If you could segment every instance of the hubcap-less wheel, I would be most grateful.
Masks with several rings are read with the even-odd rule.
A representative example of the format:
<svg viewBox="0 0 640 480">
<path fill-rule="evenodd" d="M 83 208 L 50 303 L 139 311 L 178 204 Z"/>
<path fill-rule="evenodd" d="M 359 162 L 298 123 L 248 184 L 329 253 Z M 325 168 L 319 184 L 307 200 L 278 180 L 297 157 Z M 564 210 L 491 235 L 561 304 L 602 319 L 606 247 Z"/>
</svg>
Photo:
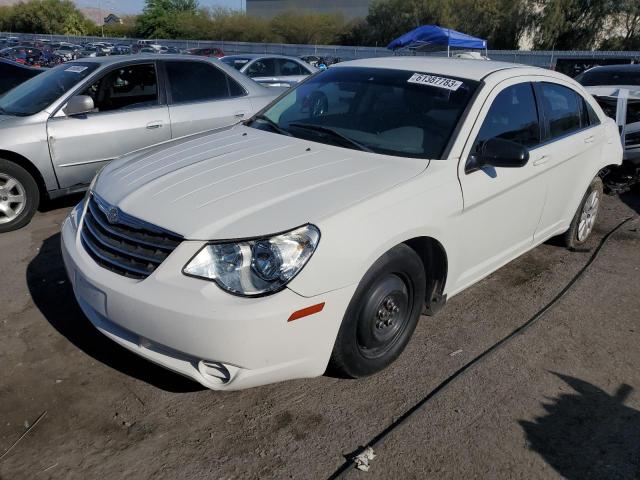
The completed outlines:
<svg viewBox="0 0 640 480">
<path fill-rule="evenodd" d="M 0 173 L 0 224 L 8 223 L 16 219 L 22 212 L 26 205 L 26 196 L 24 187 L 16 178 L 4 173 Z"/>
<path fill-rule="evenodd" d="M 358 320 L 357 335 L 358 348 L 363 356 L 367 358 L 378 358 L 386 353 L 400 336 L 409 322 L 411 311 L 410 303 L 411 293 L 406 283 L 398 276 L 394 274 L 389 274 L 378 282 L 374 288 L 367 302 L 360 312 Z"/>
<path fill-rule="evenodd" d="M 585 202 L 582 210 L 578 226 L 578 234 L 577 232 L 578 241 L 582 242 L 589 236 L 593 229 L 598 214 L 600 199 L 597 191 L 592 191 L 591 193 Z"/>
</svg>

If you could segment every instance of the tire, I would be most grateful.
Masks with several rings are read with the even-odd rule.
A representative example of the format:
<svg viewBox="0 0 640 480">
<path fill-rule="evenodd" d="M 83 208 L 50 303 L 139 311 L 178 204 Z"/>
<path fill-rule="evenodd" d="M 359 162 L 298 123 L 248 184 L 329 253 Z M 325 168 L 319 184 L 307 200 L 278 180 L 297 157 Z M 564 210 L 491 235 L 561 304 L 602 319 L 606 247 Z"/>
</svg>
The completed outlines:
<svg viewBox="0 0 640 480">
<path fill-rule="evenodd" d="M 411 337 L 424 305 L 426 285 L 426 274 L 420 257 L 408 245 L 400 244 L 384 254 L 367 272 L 361 281 L 347 309 L 337 336 L 329 364 L 329 371 L 344 377 L 358 378 L 373 374 L 387 367 L 401 354 Z"/>
<path fill-rule="evenodd" d="M 40 199 L 40 194 L 36 182 L 29 172 L 20 166 L 12 162 L 0 158 L 0 233 L 12 231 L 21 228 L 29 223 L 38 207 Z"/>
<path fill-rule="evenodd" d="M 577 210 L 568 230 L 564 233 L 563 240 L 564 244 L 569 248 L 575 248 L 580 246 L 587 242 L 592 232 L 597 219 L 598 214 L 603 196 L 603 183 L 600 177 L 596 177 L 592 181 L 587 190 Z"/>
</svg>

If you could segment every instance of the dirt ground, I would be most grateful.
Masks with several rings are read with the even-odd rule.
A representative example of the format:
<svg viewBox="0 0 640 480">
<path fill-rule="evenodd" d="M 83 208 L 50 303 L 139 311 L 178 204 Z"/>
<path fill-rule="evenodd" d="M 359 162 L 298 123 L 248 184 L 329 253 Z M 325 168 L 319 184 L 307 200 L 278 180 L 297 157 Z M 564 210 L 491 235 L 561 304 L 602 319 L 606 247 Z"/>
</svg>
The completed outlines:
<svg viewBox="0 0 640 480">
<path fill-rule="evenodd" d="M 27 229 L 0 235 L 0 456 L 46 411 L 46 415 L 0 462 L 0 479 L 171 479 L 274 478 L 317 479 L 331 477 L 349 454 L 367 443 L 418 402 L 456 370 L 517 327 L 550 301 L 588 260 L 590 252 L 571 252 L 548 242 L 453 299 L 437 317 L 423 317 L 406 351 L 393 366 L 373 377 L 357 380 L 324 377 L 282 383 L 245 391 L 225 393 L 209 391 L 129 353 L 95 331 L 77 307 L 59 253 L 59 225 L 76 199 L 64 199 L 38 215 Z M 634 221 L 617 231 L 587 273 L 551 311 L 526 331 L 462 374 L 378 445 L 368 473 L 349 468 L 343 478 L 499 478 L 640 479 L 640 221 Z M 623 218 L 640 215 L 640 195 L 607 198 L 590 248 Z"/>
</svg>

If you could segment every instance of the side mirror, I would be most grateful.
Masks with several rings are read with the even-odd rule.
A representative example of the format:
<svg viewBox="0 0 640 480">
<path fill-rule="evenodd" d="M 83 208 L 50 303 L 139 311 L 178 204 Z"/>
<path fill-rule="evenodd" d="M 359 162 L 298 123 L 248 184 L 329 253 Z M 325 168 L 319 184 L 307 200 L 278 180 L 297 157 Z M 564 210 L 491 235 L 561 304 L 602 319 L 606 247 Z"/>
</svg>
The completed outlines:
<svg viewBox="0 0 640 480">
<path fill-rule="evenodd" d="M 492 138 L 482 143 L 478 149 L 470 158 L 468 169 L 476 169 L 485 166 L 490 166 L 498 168 L 517 168 L 525 166 L 529 160 L 529 152 L 527 148 L 516 142 L 499 138 Z"/>
<path fill-rule="evenodd" d="M 76 95 L 69 100 L 63 110 L 64 114 L 68 116 L 83 114 L 90 112 L 94 109 L 94 104 L 93 100 L 90 96 L 86 95 Z"/>
</svg>

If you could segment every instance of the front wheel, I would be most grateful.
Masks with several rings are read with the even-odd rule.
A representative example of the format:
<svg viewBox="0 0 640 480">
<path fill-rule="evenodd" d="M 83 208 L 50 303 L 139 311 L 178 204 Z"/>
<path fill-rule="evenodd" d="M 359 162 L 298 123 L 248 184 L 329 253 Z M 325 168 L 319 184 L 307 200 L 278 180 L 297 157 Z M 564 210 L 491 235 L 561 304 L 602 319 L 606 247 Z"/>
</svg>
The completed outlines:
<svg viewBox="0 0 640 480">
<path fill-rule="evenodd" d="M 570 248 L 575 248 L 583 244 L 587 241 L 591 234 L 595 225 L 603 196 L 603 183 L 600 177 L 596 177 L 590 184 L 574 217 L 569 228 L 563 237 L 565 245 Z"/>
<path fill-rule="evenodd" d="M 0 159 L 0 233 L 12 231 L 20 228 L 28 224 L 37 209 L 39 202 L 39 192 L 38 187 L 35 181 L 28 171 L 16 164 L 6 160 Z"/>
<path fill-rule="evenodd" d="M 424 304 L 426 284 L 426 275 L 420 257 L 408 245 L 400 244 L 384 254 L 367 272 L 360 283 L 347 309 L 336 340 L 329 365 L 330 371 L 349 377 L 356 378 L 373 374 L 387 367 L 401 354 L 411 337 Z"/>
</svg>

